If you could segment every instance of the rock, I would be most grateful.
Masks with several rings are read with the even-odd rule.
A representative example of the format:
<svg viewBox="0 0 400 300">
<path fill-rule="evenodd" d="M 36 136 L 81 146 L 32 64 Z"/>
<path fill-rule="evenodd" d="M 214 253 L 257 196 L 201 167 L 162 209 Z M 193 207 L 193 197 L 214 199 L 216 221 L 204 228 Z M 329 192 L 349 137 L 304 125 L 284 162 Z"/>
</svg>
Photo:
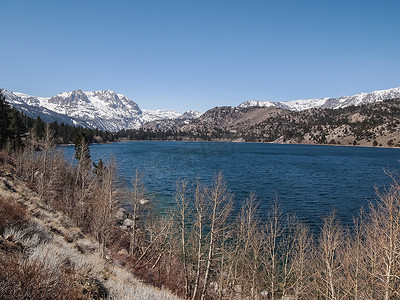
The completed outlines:
<svg viewBox="0 0 400 300">
<path fill-rule="evenodd" d="M 139 203 L 142 205 L 147 205 L 145 204 L 149 203 L 149 200 L 144 199 L 140 199 Z"/>
<path fill-rule="evenodd" d="M 116 216 L 116 218 L 118 222 L 121 222 L 125 220 L 128 216 L 128 211 L 126 209 L 122 208 L 121 208 L 117 211 Z"/>
<path fill-rule="evenodd" d="M 127 256 L 128 255 L 128 251 L 126 249 L 122 249 L 118 251 L 118 254 L 121 255 L 126 255 Z"/>
<path fill-rule="evenodd" d="M 130 227 L 134 226 L 133 225 L 133 221 L 131 220 L 132 219 L 126 218 L 123 223 L 123 226 Z"/>
</svg>

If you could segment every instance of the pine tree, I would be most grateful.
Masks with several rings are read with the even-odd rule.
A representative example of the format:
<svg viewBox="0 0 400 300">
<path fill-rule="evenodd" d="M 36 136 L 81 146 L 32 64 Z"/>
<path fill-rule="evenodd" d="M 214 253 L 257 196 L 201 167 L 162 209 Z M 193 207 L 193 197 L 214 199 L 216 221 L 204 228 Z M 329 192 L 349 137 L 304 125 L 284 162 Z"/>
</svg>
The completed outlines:
<svg viewBox="0 0 400 300">
<path fill-rule="evenodd" d="M 24 120 L 23 117 L 20 112 L 15 109 L 12 109 L 9 115 L 10 116 L 10 120 L 9 131 L 13 149 L 17 150 L 23 147 L 22 138 L 26 131 L 26 128 L 24 124 Z"/>
<path fill-rule="evenodd" d="M 45 124 L 40 117 L 41 116 L 38 116 L 34 124 L 34 128 L 36 135 L 39 140 L 43 139 L 45 134 Z"/>
<path fill-rule="evenodd" d="M 11 109 L 8 103 L 6 102 L 5 97 L 2 93 L 2 90 L 0 90 L 0 150 L 4 147 L 7 142 L 7 140 L 11 137 L 10 128 L 9 130 L 10 122 L 10 115 Z"/>
</svg>

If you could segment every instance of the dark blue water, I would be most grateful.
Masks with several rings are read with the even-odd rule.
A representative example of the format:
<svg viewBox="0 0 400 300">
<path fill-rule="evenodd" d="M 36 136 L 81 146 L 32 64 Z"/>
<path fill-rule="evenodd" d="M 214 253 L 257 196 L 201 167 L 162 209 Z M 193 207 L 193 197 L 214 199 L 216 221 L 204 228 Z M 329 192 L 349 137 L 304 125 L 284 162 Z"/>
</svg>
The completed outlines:
<svg viewBox="0 0 400 300">
<path fill-rule="evenodd" d="M 128 179 L 133 175 L 137 167 L 145 173 L 145 184 L 160 209 L 173 205 L 176 182 L 182 179 L 194 180 L 198 178 L 205 183 L 211 183 L 216 172 L 222 171 L 230 191 L 234 193 L 236 209 L 240 209 L 241 204 L 251 192 L 255 192 L 263 212 L 271 206 L 274 197 L 278 197 L 281 208 L 286 212 L 297 214 L 298 218 L 314 226 L 318 226 L 322 218 L 334 210 L 345 225 L 351 224 L 353 216 L 357 215 L 361 207 L 367 207 L 370 200 L 375 198 L 375 187 L 382 188 L 390 185 L 391 179 L 385 174 L 385 170 L 400 171 L 400 149 L 395 149 L 302 145 L 290 145 L 243 143 L 184 142 L 130 142 L 96 145 L 90 147 L 92 158 L 96 162 L 100 157 L 107 161 L 112 155 L 116 158 L 121 176 Z M 73 157 L 74 147 L 65 147 L 67 157 Z"/>
</svg>

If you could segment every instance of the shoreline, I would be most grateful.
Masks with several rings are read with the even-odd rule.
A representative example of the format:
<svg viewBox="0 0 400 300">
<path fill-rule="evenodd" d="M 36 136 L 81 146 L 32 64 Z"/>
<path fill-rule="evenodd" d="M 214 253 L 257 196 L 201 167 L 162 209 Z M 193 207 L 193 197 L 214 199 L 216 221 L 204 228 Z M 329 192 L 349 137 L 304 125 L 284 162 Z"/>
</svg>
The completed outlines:
<svg viewBox="0 0 400 300">
<path fill-rule="evenodd" d="M 97 145 L 117 143 L 134 142 L 187 142 L 210 143 L 208 142 L 215 143 L 244 143 L 263 144 L 286 145 L 293 145 L 316 146 L 321 146 L 344 147 L 353 147 L 357 148 L 360 147 L 365 148 L 388 149 L 400 149 L 400 147 L 395 146 L 391 147 L 387 146 L 379 146 L 357 145 L 333 144 L 328 144 L 306 143 L 290 143 L 268 142 L 247 141 L 227 140 L 189 140 L 183 139 L 179 140 L 171 139 L 162 139 L 140 140 L 135 140 L 123 139 L 125 140 L 120 140 L 112 142 L 96 143 L 92 143 L 89 145 Z M 74 146 L 74 144 L 60 144 L 57 146 Z"/>
</svg>

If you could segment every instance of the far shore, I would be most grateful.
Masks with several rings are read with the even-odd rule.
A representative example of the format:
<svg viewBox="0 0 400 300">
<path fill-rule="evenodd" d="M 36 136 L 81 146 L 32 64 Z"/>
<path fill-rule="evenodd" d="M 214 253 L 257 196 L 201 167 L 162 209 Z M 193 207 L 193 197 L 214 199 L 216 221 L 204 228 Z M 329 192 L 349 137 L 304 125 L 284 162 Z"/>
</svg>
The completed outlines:
<svg viewBox="0 0 400 300">
<path fill-rule="evenodd" d="M 121 139 L 116 141 L 110 142 L 96 143 L 92 143 L 89 145 L 97 145 L 117 143 L 134 142 L 202 142 L 206 143 L 210 142 L 215 143 L 244 143 L 265 144 L 288 145 L 293 145 L 316 146 L 323 146 L 346 147 L 356 147 L 371 148 L 394 149 L 399 149 L 400 147 L 396 146 L 388 147 L 390 146 L 376 146 L 368 145 L 362 144 L 364 145 L 342 144 L 329 144 L 307 143 L 297 143 L 293 142 L 289 143 L 269 142 L 250 141 L 238 140 L 204 140 L 198 139 L 194 140 L 186 139 L 177 140 L 173 139 L 161 139 L 141 140 L 137 140 Z M 70 142 L 69 144 L 58 144 L 59 147 L 75 146 Z"/>
</svg>

